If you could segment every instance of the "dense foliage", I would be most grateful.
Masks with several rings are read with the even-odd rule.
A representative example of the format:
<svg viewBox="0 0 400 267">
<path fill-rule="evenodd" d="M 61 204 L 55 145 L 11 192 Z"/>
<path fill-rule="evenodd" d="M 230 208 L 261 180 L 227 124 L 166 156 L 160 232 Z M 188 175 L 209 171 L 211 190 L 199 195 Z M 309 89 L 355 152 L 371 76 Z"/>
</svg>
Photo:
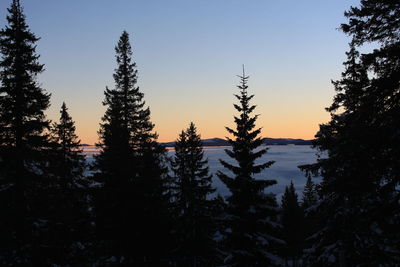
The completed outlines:
<svg viewBox="0 0 400 267">
<path fill-rule="evenodd" d="M 308 252 L 308 261 L 317 266 L 334 266 L 340 263 L 342 266 L 381 265 L 395 266 L 399 261 L 399 236 L 396 230 L 399 224 L 399 197 L 400 159 L 399 155 L 400 139 L 399 129 L 400 121 L 400 27 L 399 19 L 400 7 L 399 1 L 385 1 L 363 0 L 360 7 L 352 7 L 345 15 L 349 19 L 348 23 L 342 25 L 341 29 L 352 37 L 344 71 L 340 80 L 333 82 L 337 93 L 331 106 L 327 109 L 331 114 L 331 122 L 321 125 L 314 145 L 328 155 L 319 159 L 318 163 L 304 168 L 323 177 L 320 189 L 322 198 L 317 207 L 322 222 L 313 237 L 312 248 Z M 372 52 L 361 54 L 358 50 L 370 43 L 376 47 Z"/>
<path fill-rule="evenodd" d="M 1 211 L 0 230 L 0 264 L 5 265 L 13 264 L 42 263 L 39 237 L 44 235 L 43 229 L 47 227 L 42 219 L 44 215 L 43 208 L 40 204 L 43 196 L 41 192 L 48 187 L 46 164 L 46 158 L 48 158 L 49 137 L 47 133 L 49 122 L 46 118 L 44 112 L 50 105 L 50 96 L 40 86 L 36 79 L 43 70 L 43 65 L 39 63 L 39 57 L 36 53 L 36 43 L 39 39 L 30 30 L 27 24 L 19 1 L 14 0 L 8 10 L 7 21 L 7 26 L 0 31 L 0 50 L 1 54 L 0 67 L 0 77 L 1 81 L 0 90 L 0 207 Z"/>
<path fill-rule="evenodd" d="M 117 65 L 114 75 L 115 89 L 106 88 L 104 104 L 107 108 L 101 124 L 99 134 L 101 142 L 96 145 L 102 150 L 96 157 L 94 168 L 97 172 L 93 175 L 93 179 L 100 184 L 94 191 L 95 207 L 96 236 L 100 244 L 97 249 L 96 255 L 102 260 L 116 261 L 122 263 L 140 264 L 149 261 L 164 261 L 168 248 L 167 238 L 170 233 L 168 227 L 169 201 L 167 171 L 165 166 L 166 156 L 166 150 L 156 142 L 157 136 L 153 131 L 154 126 L 150 120 L 150 109 L 145 107 L 144 96 L 137 86 L 137 74 L 136 65 L 132 60 L 132 51 L 128 33 L 124 31 L 121 36 L 115 49 Z M 151 227 L 156 221 L 159 227 Z"/>
<path fill-rule="evenodd" d="M 49 233 L 47 239 L 49 249 L 47 253 L 50 262 L 61 265 L 74 264 L 87 264 L 90 262 L 89 251 L 92 235 L 91 236 L 90 214 L 88 210 L 89 201 L 88 186 L 88 182 L 84 174 L 86 167 L 85 159 L 79 139 L 75 132 L 75 123 L 69 113 L 65 103 L 63 103 L 60 112 L 60 117 L 59 122 L 53 123 L 51 130 L 51 149 L 48 172 L 50 176 L 50 190 L 46 191 L 46 198 L 48 208 L 46 211 L 46 219 L 49 223 Z"/>
<path fill-rule="evenodd" d="M 172 190 L 173 201 L 176 220 L 175 228 L 178 238 L 176 252 L 182 259 L 178 262 L 182 266 L 209 266 L 216 262 L 215 257 L 216 256 L 214 236 L 216 229 L 216 224 L 213 217 L 215 214 L 213 208 L 213 200 L 209 197 L 215 190 L 212 186 L 212 177 L 209 173 L 206 159 L 204 159 L 204 154 L 200 137 L 197 133 L 195 125 L 192 122 L 186 131 L 182 131 L 175 145 L 175 155 L 172 162 L 172 168 L 174 175 Z"/>
<path fill-rule="evenodd" d="M 278 229 L 277 218 L 277 204 L 274 194 L 264 192 L 265 188 L 276 183 L 276 180 L 255 179 L 254 175 L 271 166 L 275 162 L 271 161 L 256 165 L 255 161 L 267 152 L 267 148 L 261 147 L 262 139 L 258 136 L 261 131 L 260 127 L 255 129 L 255 125 L 258 115 L 251 115 L 256 106 L 249 104 L 254 95 L 248 95 L 247 77 L 244 73 L 240 77 L 241 83 L 238 87 L 241 93 L 234 96 L 239 100 L 239 104 L 234 104 L 235 109 L 239 112 L 239 116 L 235 116 L 236 129 L 226 128 L 229 133 L 233 135 L 235 139 L 228 139 L 233 150 L 226 149 L 226 154 L 237 162 L 236 166 L 220 159 L 221 164 L 235 175 L 231 177 L 220 171 L 217 175 L 228 188 L 231 194 L 227 199 L 228 204 L 226 210 L 224 238 L 226 256 L 223 263 L 227 266 L 266 266 L 279 265 L 281 261 L 276 254 L 276 245 L 281 242 L 275 235 Z"/>
<path fill-rule="evenodd" d="M 282 233 L 282 238 L 285 242 L 282 250 L 282 254 L 286 262 L 291 261 L 295 262 L 301 258 L 302 254 L 304 238 L 303 237 L 304 232 L 303 211 L 298 200 L 298 197 L 296 192 L 292 180 L 290 185 L 285 187 L 285 191 L 282 197 L 281 203 L 282 211 L 281 215 Z"/>
</svg>

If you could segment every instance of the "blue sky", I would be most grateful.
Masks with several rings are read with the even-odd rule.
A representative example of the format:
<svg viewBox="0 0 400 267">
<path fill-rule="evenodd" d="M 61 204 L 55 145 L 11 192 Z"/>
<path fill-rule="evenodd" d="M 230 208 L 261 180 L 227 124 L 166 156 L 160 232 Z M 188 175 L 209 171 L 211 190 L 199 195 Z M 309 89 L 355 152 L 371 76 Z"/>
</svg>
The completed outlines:
<svg viewBox="0 0 400 267">
<path fill-rule="evenodd" d="M 66 102 L 74 119 L 83 142 L 94 143 L 97 136 L 98 125 L 104 110 L 101 103 L 105 86 L 113 86 L 112 74 L 115 67 L 114 47 L 123 29 L 129 32 L 139 72 L 139 85 L 152 112 L 152 118 L 161 141 L 171 141 L 191 121 L 195 122 L 204 138 L 225 137 L 224 126 L 232 126 L 232 103 L 242 64 L 246 65 L 246 71 L 250 76 L 250 92 L 255 94 L 254 103 L 258 105 L 257 112 L 261 114 L 258 124 L 263 128 L 263 135 L 273 137 L 312 138 L 320 123 L 330 119 L 324 108 L 330 104 L 334 93 L 330 80 L 339 78 L 349 39 L 337 29 L 341 23 L 347 22 L 342 13 L 357 1 L 336 0 L 332 1 L 281 1 L 207 0 L 165 1 L 92 0 L 78 1 L 42 0 L 38 1 L 26 0 L 22 2 L 30 29 L 40 38 L 37 50 L 47 70 L 38 78 L 45 89 L 52 93 L 52 106 L 48 112 L 49 119 L 57 119 L 62 100 Z M 2 25 L 6 24 L 5 17 L 9 1 L 0 1 L 0 14 Z"/>
</svg>

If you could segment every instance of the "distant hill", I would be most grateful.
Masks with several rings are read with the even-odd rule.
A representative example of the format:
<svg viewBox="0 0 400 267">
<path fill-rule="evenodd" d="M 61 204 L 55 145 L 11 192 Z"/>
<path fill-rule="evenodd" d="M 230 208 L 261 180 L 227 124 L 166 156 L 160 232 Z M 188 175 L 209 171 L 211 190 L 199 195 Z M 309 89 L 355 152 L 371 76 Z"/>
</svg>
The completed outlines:
<svg viewBox="0 0 400 267">
<path fill-rule="evenodd" d="M 202 140 L 203 144 L 203 146 L 229 146 L 229 144 L 226 140 L 219 138 L 213 138 L 211 139 L 204 139 Z M 171 142 L 160 143 L 163 145 L 167 147 L 171 147 L 175 145 L 175 141 Z"/>
<path fill-rule="evenodd" d="M 265 141 L 266 145 L 312 145 L 312 140 L 295 139 L 287 138 L 264 138 L 264 143 Z"/>
<path fill-rule="evenodd" d="M 310 145 L 312 144 L 312 140 L 295 139 L 287 138 L 264 138 L 264 141 L 266 145 Z M 203 144 L 203 146 L 229 146 L 229 144 L 225 139 L 217 138 L 212 138 L 210 139 L 206 139 L 202 140 Z M 161 144 L 167 147 L 171 147 L 175 145 L 175 142 L 166 142 Z"/>
</svg>

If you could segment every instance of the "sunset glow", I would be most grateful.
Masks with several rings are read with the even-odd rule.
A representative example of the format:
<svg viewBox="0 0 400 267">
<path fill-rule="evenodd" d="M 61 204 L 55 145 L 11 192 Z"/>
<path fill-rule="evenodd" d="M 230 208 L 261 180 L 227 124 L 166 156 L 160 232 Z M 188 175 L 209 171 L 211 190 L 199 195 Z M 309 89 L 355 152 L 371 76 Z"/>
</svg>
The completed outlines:
<svg viewBox="0 0 400 267">
<path fill-rule="evenodd" d="M 138 84 L 152 113 L 151 118 L 159 135 L 159 141 L 172 141 L 193 120 L 203 138 L 226 137 L 225 126 L 233 126 L 233 104 L 238 82 L 236 75 L 240 74 L 242 64 L 246 65 L 246 72 L 249 76 L 249 91 L 255 95 L 253 101 L 260 116 L 257 125 L 263 128 L 263 137 L 313 139 L 319 124 L 328 121 L 329 116 L 324 109 L 331 103 L 334 92 L 330 79 L 338 79 L 349 40 L 336 29 L 344 21 L 343 12 L 352 3 L 344 0 L 331 2 L 312 1 L 302 2 L 283 2 L 255 1 L 248 5 L 243 5 L 242 1 L 212 1 L 168 3 L 162 1 L 110 3 L 106 1 L 60 2 L 47 0 L 38 2 L 26 1 L 24 7 L 31 29 L 41 38 L 37 49 L 46 70 L 38 78 L 46 90 L 52 94 L 51 107 L 46 113 L 51 120 L 58 120 L 60 105 L 65 101 L 72 117 L 76 122 L 77 132 L 83 143 L 94 144 L 98 139 L 97 133 L 104 110 L 102 103 L 105 86 L 114 87 L 112 76 L 115 66 L 114 47 L 121 32 L 125 30 L 130 33 L 135 60 L 139 71 Z M 7 0 L 0 3 L 4 25 Z M 311 14 L 323 14 L 316 24 Z"/>
</svg>

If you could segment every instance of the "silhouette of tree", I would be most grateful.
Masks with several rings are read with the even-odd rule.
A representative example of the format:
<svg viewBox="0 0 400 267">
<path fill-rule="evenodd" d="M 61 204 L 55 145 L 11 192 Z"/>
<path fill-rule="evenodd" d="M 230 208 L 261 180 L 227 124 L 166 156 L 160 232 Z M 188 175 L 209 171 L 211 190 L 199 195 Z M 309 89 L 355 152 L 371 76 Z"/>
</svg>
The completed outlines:
<svg viewBox="0 0 400 267">
<path fill-rule="evenodd" d="M 314 184 L 310 175 L 308 175 L 306 183 L 303 190 L 301 207 L 303 211 L 303 236 L 304 240 L 303 247 L 303 251 L 309 251 L 313 244 L 312 236 L 316 233 L 323 223 L 320 215 L 317 208 L 319 199 L 318 190 L 318 185 Z"/>
<path fill-rule="evenodd" d="M 400 4 L 396 1 L 385 1 L 363 0 L 358 8 L 353 7 L 345 14 L 349 21 L 341 27 L 344 32 L 353 36 L 341 80 L 333 82 L 337 92 L 332 105 L 327 109 L 331 114 L 331 121 L 320 126 L 315 145 L 320 150 L 328 154 L 328 158 L 320 158 L 316 164 L 304 167 L 310 171 L 323 177 L 320 192 L 322 199 L 316 207 L 322 217 L 321 229 L 314 235 L 314 244 L 307 259 L 316 266 L 333 266 L 339 264 L 343 266 L 370 265 L 396 265 L 399 260 L 399 237 L 398 232 L 399 220 L 396 215 L 399 211 L 399 194 L 396 188 L 399 184 L 400 160 L 398 147 L 400 147 L 400 136 L 397 129 L 400 124 L 400 94 L 399 87 L 400 55 L 399 26 Z M 380 47 L 362 55 L 357 51 L 357 47 L 373 42 Z"/>
<path fill-rule="evenodd" d="M 67 106 L 63 102 L 60 112 L 61 116 L 59 122 L 53 123 L 51 131 L 52 145 L 51 159 L 49 161 L 49 168 L 48 172 L 51 177 L 51 186 L 45 194 L 49 203 L 46 218 L 49 223 L 49 233 L 46 242 L 48 249 L 47 253 L 52 262 L 59 265 L 76 264 L 80 265 L 89 263 L 88 246 L 91 235 L 90 218 L 88 210 L 88 185 L 87 181 L 84 177 L 84 172 L 86 167 L 85 158 L 78 138 L 75 132 L 75 124 L 68 112 Z"/>
<path fill-rule="evenodd" d="M 239 100 L 239 104 L 234 104 L 235 109 L 241 114 L 237 117 L 235 115 L 236 130 L 226 127 L 227 131 L 235 137 L 235 140 L 228 138 L 229 143 L 232 145 L 232 150 L 225 150 L 228 156 L 235 160 L 239 166 L 234 165 L 220 159 L 220 163 L 235 175 L 231 177 L 220 171 L 217 174 L 223 183 L 227 186 L 231 193 L 227 200 L 225 241 L 226 245 L 226 257 L 224 261 L 226 266 L 262 266 L 280 264 L 280 259 L 276 254 L 277 247 L 274 245 L 282 241 L 273 236 L 277 228 L 276 218 L 277 212 L 277 203 L 274 195 L 264 193 L 265 188 L 276 183 L 276 180 L 256 180 L 253 175 L 259 173 L 273 164 L 272 161 L 257 165 L 255 161 L 267 152 L 267 148 L 260 148 L 263 141 L 258 135 L 262 129 L 255 129 L 255 122 L 259 115 L 251 116 L 256 106 L 249 103 L 254 95 L 248 95 L 247 88 L 247 84 L 248 76 L 245 76 L 243 69 L 243 75 L 239 76 L 241 80 L 241 84 L 237 87 L 240 89 L 240 94 L 235 96 Z"/>
<path fill-rule="evenodd" d="M 211 266 L 215 253 L 215 244 L 213 237 L 215 230 L 215 225 L 213 219 L 213 201 L 208 198 L 215 190 L 212 186 L 212 177 L 209 173 L 206 159 L 204 159 L 204 154 L 201 140 L 195 126 L 192 122 L 186 131 L 182 131 L 175 145 L 175 155 L 172 163 L 172 169 L 174 173 L 173 194 L 174 203 L 177 220 L 176 226 L 178 239 L 178 245 L 177 252 L 181 260 L 179 261 L 182 266 Z"/>
<path fill-rule="evenodd" d="M 308 176 L 307 179 L 306 183 L 303 190 L 302 199 L 302 205 L 303 209 L 307 209 L 312 206 L 316 204 L 318 200 L 318 190 L 316 186 L 312 180 L 311 176 Z"/>
<path fill-rule="evenodd" d="M 287 243 L 284 245 L 283 254 L 286 262 L 291 261 L 295 267 L 294 263 L 298 262 L 300 257 L 302 254 L 304 234 L 303 211 L 298 201 L 298 197 L 296 192 L 292 180 L 290 186 L 286 186 L 285 191 L 282 197 L 282 216 L 281 220 L 282 228 L 282 239 Z"/>
<path fill-rule="evenodd" d="M 79 139 L 75 132 L 76 128 L 74 122 L 69 114 L 65 103 L 63 102 L 60 112 L 61 115 L 58 123 L 54 123 L 52 129 L 52 137 L 53 141 L 56 145 L 55 149 L 56 159 L 54 162 L 54 168 L 53 173 L 57 173 L 57 178 L 59 178 L 59 184 L 64 188 L 72 188 L 82 183 L 82 179 L 83 173 L 86 167 L 85 158 Z"/>
<path fill-rule="evenodd" d="M 153 132 L 154 125 L 150 122 L 150 109 L 146 108 L 142 93 L 136 85 L 137 81 L 137 74 L 136 65 L 132 60 L 132 51 L 128 33 L 124 31 L 121 36 L 115 49 L 116 53 L 117 68 L 114 73 L 115 89 L 106 88 L 104 104 L 107 108 L 99 130 L 100 142 L 96 145 L 102 150 L 97 157 L 94 168 L 98 170 L 94 175 L 93 179 L 101 184 L 95 195 L 97 236 L 101 239 L 98 252 L 104 260 L 109 260 L 126 264 L 135 262 L 137 264 L 150 259 L 163 258 L 168 248 L 164 236 L 168 235 L 168 229 L 166 228 L 169 196 L 166 192 L 167 186 L 166 149 L 157 143 L 157 134 Z M 154 222 L 160 223 L 157 228 L 151 227 Z"/>
<path fill-rule="evenodd" d="M 49 126 L 49 121 L 45 117 L 44 112 L 49 106 L 49 95 L 39 85 L 35 77 L 44 70 L 43 65 L 39 63 L 39 57 L 36 53 L 36 43 L 39 39 L 30 30 L 26 22 L 23 10 L 18 0 L 13 0 L 8 11 L 7 24 L 0 32 L 0 50 L 1 54 L 0 67 L 0 77 L 1 81 L 0 92 L 0 206 L 1 213 L 0 228 L 0 265 L 26 265 L 24 264 L 40 265 L 40 248 L 36 239 L 42 229 L 43 224 L 40 220 L 39 213 L 40 206 L 36 205 L 39 194 L 46 183 L 45 175 L 46 163 L 48 159 L 46 149 L 49 143 L 46 131 Z"/>
</svg>

